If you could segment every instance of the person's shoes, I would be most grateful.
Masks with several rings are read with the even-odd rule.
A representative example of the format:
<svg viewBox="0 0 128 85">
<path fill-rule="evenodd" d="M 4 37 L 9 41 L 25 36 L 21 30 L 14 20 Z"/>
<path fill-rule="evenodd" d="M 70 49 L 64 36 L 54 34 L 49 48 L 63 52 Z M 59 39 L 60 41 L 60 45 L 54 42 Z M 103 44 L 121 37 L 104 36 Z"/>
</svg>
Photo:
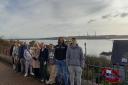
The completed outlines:
<svg viewBox="0 0 128 85">
<path fill-rule="evenodd" d="M 16 67 L 13 63 L 13 70 L 17 69 L 16 68 Z"/>
<path fill-rule="evenodd" d="M 51 80 L 45 82 L 47 83 L 45 84 L 49 85 L 50 84 L 51 85 L 55 83 L 56 82 L 54 82 Z"/>
<path fill-rule="evenodd" d="M 27 77 L 28 75 L 29 74 L 25 73 L 24 77 Z"/>
<path fill-rule="evenodd" d="M 34 73 L 29 73 L 33 76 L 34 76 Z"/>
<path fill-rule="evenodd" d="M 47 85 L 50 84 L 50 81 L 46 81 L 46 83 Z"/>
<path fill-rule="evenodd" d="M 41 82 L 44 82 L 44 79 L 42 79 Z"/>
</svg>

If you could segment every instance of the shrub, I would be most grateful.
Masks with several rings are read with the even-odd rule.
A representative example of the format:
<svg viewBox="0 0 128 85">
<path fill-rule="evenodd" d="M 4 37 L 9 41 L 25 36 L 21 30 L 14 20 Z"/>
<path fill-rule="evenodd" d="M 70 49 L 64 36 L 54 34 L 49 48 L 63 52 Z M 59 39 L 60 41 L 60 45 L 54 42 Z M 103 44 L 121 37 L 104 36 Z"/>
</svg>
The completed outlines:
<svg viewBox="0 0 128 85">
<path fill-rule="evenodd" d="M 109 66 L 111 62 L 111 61 L 104 57 L 100 57 L 93 55 L 87 55 L 86 57 L 86 61 L 85 61 L 87 65 L 85 69 L 84 68 L 82 78 L 88 80 L 92 80 L 96 75 L 94 74 L 98 73 L 98 70 L 100 70 L 102 66 Z"/>
</svg>

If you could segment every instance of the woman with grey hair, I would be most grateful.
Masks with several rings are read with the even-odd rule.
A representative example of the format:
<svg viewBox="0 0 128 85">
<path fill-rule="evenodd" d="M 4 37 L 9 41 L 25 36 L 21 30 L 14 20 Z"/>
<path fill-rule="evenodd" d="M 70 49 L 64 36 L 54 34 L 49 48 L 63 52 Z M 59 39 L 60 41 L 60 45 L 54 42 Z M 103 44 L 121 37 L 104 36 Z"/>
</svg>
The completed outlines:
<svg viewBox="0 0 128 85">
<path fill-rule="evenodd" d="M 39 72 L 40 64 L 39 60 L 39 56 L 40 48 L 38 43 L 36 43 L 32 46 L 34 47 L 29 48 L 31 49 L 32 59 L 32 65 L 34 73 L 36 78 L 39 78 L 40 77 Z"/>
<path fill-rule="evenodd" d="M 25 73 L 24 77 L 27 77 L 28 75 L 28 71 L 30 67 L 30 74 L 33 75 L 35 74 L 32 72 L 32 55 L 29 49 L 28 50 L 28 46 L 26 46 L 24 52 L 25 64 Z"/>
<path fill-rule="evenodd" d="M 17 42 L 15 42 L 15 46 L 14 44 L 12 55 L 14 60 L 13 70 L 17 71 L 18 66 L 17 68 L 18 61 L 18 58 L 19 46 Z"/>
</svg>

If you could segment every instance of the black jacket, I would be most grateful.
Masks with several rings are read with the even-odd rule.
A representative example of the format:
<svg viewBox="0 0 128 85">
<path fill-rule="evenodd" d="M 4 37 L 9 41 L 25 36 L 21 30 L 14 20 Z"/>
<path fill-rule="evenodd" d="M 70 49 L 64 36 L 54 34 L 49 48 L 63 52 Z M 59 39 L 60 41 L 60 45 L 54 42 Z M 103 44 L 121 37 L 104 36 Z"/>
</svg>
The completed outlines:
<svg viewBox="0 0 128 85">
<path fill-rule="evenodd" d="M 12 56 L 13 49 L 14 45 L 12 45 L 10 49 L 10 56 Z"/>
<path fill-rule="evenodd" d="M 47 48 L 44 48 L 43 52 L 41 48 L 40 50 L 39 59 L 40 62 L 45 62 L 46 61 L 47 62 L 48 61 L 48 57 L 49 53 Z"/>
<path fill-rule="evenodd" d="M 55 59 L 60 60 L 65 60 L 66 58 L 67 45 L 65 44 L 59 44 L 61 45 L 56 45 L 55 47 L 55 51 L 54 56 L 55 54 Z"/>
<path fill-rule="evenodd" d="M 21 45 L 19 48 L 19 56 L 20 60 L 22 58 L 24 58 L 24 51 L 26 47 L 25 45 Z"/>
</svg>

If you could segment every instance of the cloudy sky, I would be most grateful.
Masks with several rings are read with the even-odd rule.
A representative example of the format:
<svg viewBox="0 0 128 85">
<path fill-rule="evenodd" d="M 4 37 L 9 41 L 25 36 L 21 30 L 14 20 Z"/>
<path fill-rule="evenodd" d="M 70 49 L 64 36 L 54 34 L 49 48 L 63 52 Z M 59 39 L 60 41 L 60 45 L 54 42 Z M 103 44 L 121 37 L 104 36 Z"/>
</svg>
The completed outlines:
<svg viewBox="0 0 128 85">
<path fill-rule="evenodd" d="M 97 34 L 128 34 L 128 0 L 0 0 L 0 35 L 5 37 L 7 38 L 11 38 L 32 37 L 43 37 L 60 36 L 81 35 L 86 35 L 87 33 L 91 35 L 94 35 L 95 31 Z"/>
</svg>

